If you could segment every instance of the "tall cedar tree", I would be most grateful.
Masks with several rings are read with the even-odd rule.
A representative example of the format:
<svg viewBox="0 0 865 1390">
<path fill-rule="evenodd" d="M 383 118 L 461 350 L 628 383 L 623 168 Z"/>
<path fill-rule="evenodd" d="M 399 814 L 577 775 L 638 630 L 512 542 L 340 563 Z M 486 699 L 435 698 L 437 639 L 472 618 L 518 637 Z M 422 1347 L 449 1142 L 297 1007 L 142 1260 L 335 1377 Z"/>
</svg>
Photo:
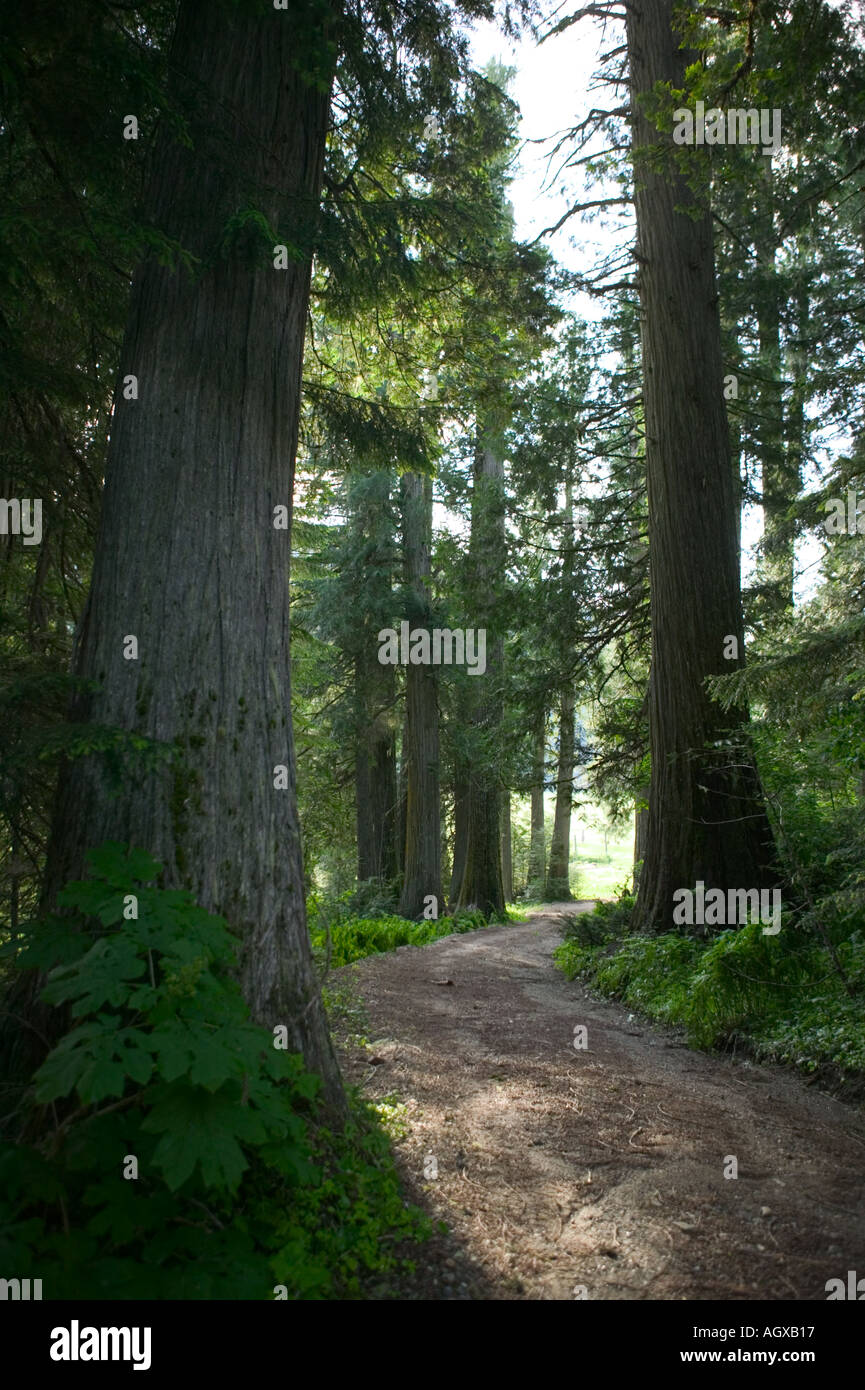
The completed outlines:
<svg viewBox="0 0 865 1390">
<path fill-rule="evenodd" d="M 541 897 L 544 885 L 545 861 L 545 828 L 544 805 L 545 771 L 545 717 L 541 715 L 537 717 L 537 727 L 533 734 L 532 755 L 532 781 L 530 791 L 530 845 L 527 876 L 527 898 Z"/>
<path fill-rule="evenodd" d="M 434 896 L 437 908 L 443 901 L 441 855 L 438 682 L 435 666 L 407 665 L 406 674 L 405 762 L 406 766 L 406 826 L 404 876 L 398 911 L 408 917 L 421 916 L 427 896 Z M 432 478 L 409 472 L 401 480 L 405 582 L 408 593 L 418 604 L 418 612 L 409 616 L 413 626 L 429 627 L 430 561 L 432 522 Z"/>
<path fill-rule="evenodd" d="M 372 474 L 352 476 L 346 488 L 350 510 L 347 548 L 353 556 L 347 575 L 339 575 L 339 585 L 345 584 L 352 607 L 346 612 L 355 653 L 354 679 L 355 799 L 359 881 L 392 882 L 397 872 L 397 794 L 394 710 L 397 698 L 395 667 L 380 664 L 375 634 L 381 624 L 374 616 L 375 603 L 392 590 L 392 569 L 397 553 L 391 536 L 396 523 L 389 504 L 394 479 L 388 470 L 376 470 Z"/>
<path fill-rule="evenodd" d="M 503 711 L 503 641 L 499 630 L 501 589 L 506 566 L 504 451 L 505 419 L 501 410 L 489 409 L 479 429 L 474 463 L 470 549 L 474 573 L 474 596 L 477 607 L 475 627 L 486 630 L 486 670 L 470 695 L 474 735 L 473 754 L 469 771 L 465 858 L 457 906 L 475 906 L 487 915 L 502 913 L 505 907 L 501 860 L 501 782 L 499 744 Z"/>
<path fill-rule="evenodd" d="M 559 739 L 554 820 L 544 897 L 549 901 L 565 901 L 571 898 L 569 869 L 571 820 L 575 756 L 575 721 L 576 701 L 573 677 L 567 677 L 561 687 L 559 697 Z M 562 543 L 562 591 L 572 602 L 575 556 L 573 467 L 569 459 L 565 466 L 565 498 Z"/>
<path fill-rule="evenodd" d="M 290 530 L 274 527 L 275 507 L 291 505 L 311 256 L 321 188 L 333 65 L 330 6 L 311 6 L 303 16 L 254 6 L 183 0 L 170 54 L 180 99 L 194 112 L 190 144 L 163 129 L 155 154 L 149 198 L 153 221 L 198 261 L 194 273 L 150 260 L 136 274 L 119 375 L 138 377 L 138 400 L 117 399 L 107 463 L 104 505 L 90 596 L 78 640 L 76 671 L 97 684 L 76 710 L 80 718 L 145 734 L 182 750 L 168 769 L 127 780 L 115 798 L 103 767 L 91 758 L 75 762 L 61 780 L 48 866 L 51 888 L 81 874 L 86 848 L 110 838 L 145 847 L 165 865 L 166 883 L 190 888 L 203 907 L 226 914 L 243 940 L 242 985 L 254 1019 L 267 1026 L 286 1024 L 291 1044 L 323 1079 L 325 1097 L 335 1112 L 343 1109 L 342 1087 L 310 958 L 296 800 L 290 693 L 288 573 Z M 287 269 L 278 269 L 255 226 L 280 228 L 289 252 Z M 123 657 L 129 635 L 138 639 L 137 660 Z"/>
<path fill-rule="evenodd" d="M 685 67 L 699 56 L 683 49 L 675 28 L 672 0 L 647 0 L 627 10 L 642 336 L 651 580 L 652 654 L 650 685 L 651 794 L 644 863 L 635 918 L 643 930 L 665 930 L 672 924 L 673 892 L 702 880 L 707 887 L 760 887 L 773 883 L 773 839 L 747 737 L 747 713 L 740 707 L 724 713 L 705 691 L 705 678 L 736 666 L 723 658 L 726 641 L 735 636 L 741 663 L 744 641 L 737 542 L 737 506 L 724 405 L 720 326 L 714 270 L 711 214 L 704 195 L 694 191 L 685 176 L 659 167 L 656 146 L 673 148 L 671 138 L 660 136 L 645 114 L 644 100 L 661 82 L 684 88 Z"/>
</svg>

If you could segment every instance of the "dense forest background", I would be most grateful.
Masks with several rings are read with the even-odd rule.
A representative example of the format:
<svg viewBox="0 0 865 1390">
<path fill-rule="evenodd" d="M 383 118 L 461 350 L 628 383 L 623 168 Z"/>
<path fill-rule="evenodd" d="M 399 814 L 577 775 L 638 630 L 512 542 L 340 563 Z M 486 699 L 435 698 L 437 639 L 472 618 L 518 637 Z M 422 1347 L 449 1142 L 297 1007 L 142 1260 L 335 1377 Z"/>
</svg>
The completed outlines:
<svg viewBox="0 0 865 1390">
<path fill-rule="evenodd" d="M 585 120 L 550 140 L 551 170 L 574 192 L 568 222 L 594 221 L 609 254 L 576 272 L 517 234 L 508 189 L 522 152 L 509 68 L 471 68 L 468 26 L 496 17 L 490 2 L 86 0 L 62 8 L 36 0 L 0 14 L 0 842 L 3 1269 L 42 1277 L 54 1296 L 311 1298 L 387 1295 L 426 1219 L 404 1203 L 380 1116 L 344 1088 L 330 1037 L 328 972 L 371 953 L 508 920 L 525 904 L 591 895 L 573 872 L 572 821 L 582 806 L 634 841 L 633 866 L 615 901 L 572 921 L 558 963 L 712 1047 L 731 1040 L 856 1089 L 865 1070 L 865 281 L 865 45 L 858 11 L 811 0 L 621 7 L 612 0 L 552 18 L 530 5 L 497 17 L 551 45 L 574 23 L 604 37 L 596 103 Z M 779 145 L 676 142 L 676 110 L 780 111 Z M 675 911 L 697 889 L 780 893 L 780 927 Z M 435 632 L 463 635 L 451 662 L 430 659 Z"/>
</svg>

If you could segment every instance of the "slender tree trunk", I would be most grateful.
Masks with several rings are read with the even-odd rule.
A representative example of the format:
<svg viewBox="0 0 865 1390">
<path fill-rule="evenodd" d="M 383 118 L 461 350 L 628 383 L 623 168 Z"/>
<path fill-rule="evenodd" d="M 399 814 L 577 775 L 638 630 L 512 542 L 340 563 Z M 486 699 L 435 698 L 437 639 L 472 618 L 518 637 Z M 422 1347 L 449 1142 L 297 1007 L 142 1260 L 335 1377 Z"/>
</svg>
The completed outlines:
<svg viewBox="0 0 865 1390">
<path fill-rule="evenodd" d="M 442 905 L 440 820 L 438 686 L 435 669 L 431 666 L 409 664 L 406 669 L 406 718 L 408 743 L 405 870 L 399 910 L 404 916 L 417 917 L 423 913 L 425 897 L 434 896 L 438 910 Z M 406 583 L 422 611 L 428 616 L 432 509 L 432 481 L 415 474 L 405 474 L 402 480 L 404 559 Z M 412 627 L 425 625 L 412 619 Z"/>
<path fill-rule="evenodd" d="M 737 409 L 728 409 L 727 413 L 736 514 L 735 529 L 735 544 L 737 553 L 741 554 L 742 513 L 744 494 L 743 449 L 743 436 L 742 419 Z M 741 349 L 736 336 L 735 356 L 734 361 L 739 362 L 741 355 Z"/>
<path fill-rule="evenodd" d="M 549 901 L 568 900 L 571 896 L 569 880 L 570 831 L 575 753 L 575 695 L 572 681 L 567 678 L 561 688 L 559 711 L 559 741 L 555 811 L 548 870 L 544 896 Z M 575 571 L 574 487 L 572 464 L 566 468 L 562 539 L 563 543 L 562 588 L 567 602 L 572 594 Z M 563 666 L 567 668 L 570 652 L 562 652 Z"/>
<path fill-rule="evenodd" d="M 409 742 L 408 717 L 407 711 L 403 720 L 400 745 L 397 785 L 397 800 L 395 824 L 395 854 L 397 866 L 404 865 L 406 849 Z"/>
<path fill-rule="evenodd" d="M 511 792 L 504 788 L 502 795 L 501 818 L 501 854 L 503 890 L 505 902 L 512 902 L 514 890 L 513 883 L 513 864 L 511 814 Z"/>
<path fill-rule="evenodd" d="M 457 778 L 454 784 L 454 838 L 453 861 L 450 887 L 449 902 L 454 906 L 457 902 L 464 874 L 468 842 L 469 808 L 470 793 L 468 767 L 461 761 L 458 767 Z"/>
<path fill-rule="evenodd" d="M 530 837 L 527 895 L 530 899 L 542 896 L 544 888 L 546 856 L 544 812 L 545 750 L 545 735 L 546 719 L 545 715 L 540 719 L 535 738 L 535 762 L 531 792 Z"/>
<path fill-rule="evenodd" d="M 560 701 L 559 742 L 555 812 L 549 863 L 544 895 L 547 901 L 568 901 L 571 897 L 569 877 L 570 835 L 575 754 L 575 697 L 571 685 L 563 689 Z"/>
<path fill-rule="evenodd" d="M 810 382 L 808 342 L 810 334 L 811 307 L 808 280 L 807 249 L 800 244 L 797 248 L 797 264 L 793 296 L 794 314 L 794 329 L 788 349 L 788 364 L 787 375 L 792 384 L 786 419 L 786 471 L 790 502 L 801 491 L 808 455 L 809 429 L 806 408 Z M 794 538 L 790 536 L 791 578 L 790 607 L 794 602 L 795 572 Z"/>
<path fill-rule="evenodd" d="M 665 82 L 682 89 L 686 65 L 697 60 L 672 31 L 672 0 L 645 0 L 627 10 L 642 327 L 651 578 L 652 660 L 650 683 L 650 729 L 652 765 L 649 830 L 636 914 L 637 925 L 646 931 L 671 928 L 674 891 L 702 880 L 708 888 L 770 886 L 775 880 L 772 836 L 747 736 L 747 714 L 738 708 L 725 714 L 704 690 L 705 677 L 732 669 L 735 663 L 724 659 L 725 638 L 736 636 L 741 660 L 744 642 L 736 535 L 736 502 L 723 397 L 723 373 L 710 211 L 703 196 L 692 191 L 684 177 L 661 170 L 641 155 L 652 145 L 674 153 L 671 136 L 659 136 L 642 112 L 640 97 Z"/>
<path fill-rule="evenodd" d="M 639 804 L 635 806 L 634 817 L 634 871 L 635 883 L 637 883 L 642 863 L 645 857 L 648 834 L 648 806 Z M 639 800 L 647 799 L 650 789 L 646 788 L 641 791 Z"/>
<path fill-rule="evenodd" d="M 762 156 L 766 187 L 759 255 L 762 273 L 757 306 L 759 350 L 759 380 L 756 394 L 757 430 L 762 477 L 763 542 L 760 569 L 761 577 L 766 586 L 770 610 L 792 609 L 794 580 L 794 535 L 785 515 L 798 490 L 798 478 L 790 478 L 788 453 L 785 447 L 785 433 L 781 341 L 781 291 L 776 264 L 776 248 L 774 232 L 774 193 L 771 156 Z"/>
<path fill-rule="evenodd" d="M 195 274 L 150 259 L 135 277 L 120 374 L 138 379 L 138 400 L 117 399 L 107 463 L 102 519 L 89 600 L 75 661 L 76 673 L 97 685 L 75 705 L 76 718 L 175 745 L 178 752 L 167 769 L 125 768 L 115 797 L 104 764 L 95 754 L 72 763 L 61 778 L 49 859 L 49 894 L 83 870 L 85 850 L 110 838 L 145 848 L 164 864 L 165 885 L 189 888 L 204 908 L 224 914 L 243 941 L 242 983 L 254 1019 L 266 1026 L 285 1023 L 292 1043 L 323 1078 L 327 1100 L 336 1112 L 343 1107 L 341 1083 L 311 962 L 306 922 L 291 716 L 288 573 L 291 531 L 275 527 L 275 507 L 291 506 L 309 282 L 328 121 L 330 75 L 311 71 L 325 38 L 326 10 L 301 43 L 290 16 L 269 8 L 256 16 L 238 6 L 183 0 L 170 62 L 191 115 L 193 148 L 163 129 L 155 156 L 150 202 L 154 222 L 199 259 Z M 228 238 L 228 222 L 250 200 L 301 254 L 277 271 L 272 247 Z"/>
</svg>

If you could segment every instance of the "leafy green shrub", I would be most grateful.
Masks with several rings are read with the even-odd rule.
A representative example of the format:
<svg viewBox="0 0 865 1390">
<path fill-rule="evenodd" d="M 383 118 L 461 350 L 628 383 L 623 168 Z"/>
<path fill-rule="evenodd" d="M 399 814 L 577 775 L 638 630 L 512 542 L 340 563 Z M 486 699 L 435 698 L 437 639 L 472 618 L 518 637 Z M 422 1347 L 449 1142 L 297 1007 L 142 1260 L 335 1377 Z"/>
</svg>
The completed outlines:
<svg viewBox="0 0 865 1390">
<path fill-rule="evenodd" d="M 331 965 L 337 967 L 351 963 L 373 953 L 386 952 L 409 943 L 411 930 L 417 925 L 402 917 L 391 915 L 377 918 L 349 918 L 333 925 L 330 933 Z M 326 945 L 326 932 L 316 932 L 312 935 L 313 946 L 320 949 Z"/>
<path fill-rule="evenodd" d="M 685 1018 L 691 1038 L 699 1045 L 710 1046 L 737 1031 L 753 1031 L 790 1004 L 801 988 L 825 972 L 825 963 L 821 970 L 820 950 L 788 929 L 786 936 L 764 935 L 761 925 L 755 923 L 721 932 L 701 954 L 698 966 L 691 978 Z"/>
<path fill-rule="evenodd" d="M 849 995 L 829 953 L 801 927 L 787 926 L 778 937 L 765 935 L 757 923 L 721 932 L 709 942 L 674 933 L 628 937 L 614 950 L 568 938 L 554 953 L 555 962 L 568 978 L 583 977 L 603 993 L 623 1000 L 652 1018 L 685 1027 L 690 1044 L 703 1048 L 717 1046 L 737 1037 L 745 1037 L 759 1055 L 813 1071 L 828 1064 L 842 1072 L 865 1072 L 865 1015 L 861 997 L 865 979 L 865 943 L 857 933 L 838 947 L 838 958 L 854 994 Z"/>
<path fill-rule="evenodd" d="M 358 918 L 376 918 L 396 916 L 397 896 L 393 888 L 376 880 L 368 880 L 337 895 L 318 891 L 311 892 L 307 899 L 307 912 L 310 930 L 313 935 L 326 930 L 328 926 Z"/>
<path fill-rule="evenodd" d="M 464 933 L 486 926 L 486 920 L 480 911 L 462 911 L 452 916 L 447 916 L 434 920 L 418 922 L 394 915 L 364 918 L 352 918 L 334 923 L 330 929 L 330 965 L 335 968 L 352 963 L 372 954 L 387 952 L 405 945 L 422 946 L 441 938 L 457 933 Z M 327 958 L 328 933 L 325 928 L 312 931 L 312 942 L 316 953 Z"/>
<path fill-rule="evenodd" d="M 612 953 L 606 948 L 594 948 L 583 965 L 577 960 L 557 957 L 557 963 L 569 968 L 571 973 L 587 973 L 601 991 L 621 998 L 652 1016 L 671 1023 L 683 1022 L 691 973 L 700 953 L 699 944 L 684 936 L 668 934 L 654 937 L 635 936 L 626 939 L 619 949 Z"/>
<path fill-rule="evenodd" d="M 569 939 L 553 951 L 554 962 L 570 981 L 580 976 L 594 981 L 594 969 L 597 959 L 601 952 L 601 948 L 597 946 L 585 945 L 576 939 Z"/>
<path fill-rule="evenodd" d="M 439 920 L 439 925 L 453 923 L 444 934 L 450 934 L 454 932 L 462 934 L 485 927 L 488 923 L 483 913 L 478 909 L 459 909 L 450 917 L 446 917 Z M 515 913 L 512 919 L 509 913 L 504 920 L 521 920 L 520 915 Z"/>
<path fill-rule="evenodd" d="M 73 1023 L 36 1072 L 23 1112 L 15 1116 L 18 1141 L 0 1144 L 0 1265 L 22 1277 L 39 1277 L 49 1298 L 270 1298 L 277 1284 L 292 1298 L 352 1297 L 369 1277 L 396 1268 L 395 1243 L 426 1231 L 417 1214 L 403 1204 L 385 1136 L 359 1107 L 345 1131 L 332 1134 L 317 1119 L 318 1079 L 305 1072 L 300 1058 L 276 1047 L 271 1033 L 251 1023 L 236 980 L 236 944 L 225 922 L 197 907 L 189 893 L 149 887 L 162 868 L 145 853 L 110 843 L 89 856 L 93 877 L 68 886 L 58 900 L 67 914 L 28 927 L 21 942 L 4 949 L 20 965 L 48 972 L 45 1001 L 68 1008 Z"/>
<path fill-rule="evenodd" d="M 802 997 L 794 1013 L 780 1015 L 763 1023 L 757 1033 L 758 1050 L 767 1058 L 794 1065 L 807 1072 L 814 1072 L 820 1067 L 828 1066 L 844 1073 L 865 1075 L 865 1015 L 861 997 L 851 997 L 842 992 L 836 976 L 820 992 L 810 997 Z"/>
<path fill-rule="evenodd" d="M 586 947 L 600 945 L 628 931 L 635 900 L 627 889 L 622 889 L 616 901 L 599 902 L 594 912 L 564 914 L 562 934 L 566 941 L 575 941 Z"/>
</svg>

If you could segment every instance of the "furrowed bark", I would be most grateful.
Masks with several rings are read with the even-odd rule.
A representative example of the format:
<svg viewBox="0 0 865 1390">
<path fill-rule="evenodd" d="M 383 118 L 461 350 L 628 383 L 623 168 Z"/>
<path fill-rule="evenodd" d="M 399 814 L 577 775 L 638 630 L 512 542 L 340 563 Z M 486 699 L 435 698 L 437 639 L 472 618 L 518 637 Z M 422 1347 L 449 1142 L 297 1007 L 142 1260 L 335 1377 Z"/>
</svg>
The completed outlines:
<svg viewBox="0 0 865 1390">
<path fill-rule="evenodd" d="M 420 917 L 429 896 L 435 897 L 437 911 L 443 907 L 440 815 L 438 685 L 435 669 L 431 666 L 409 664 L 406 669 L 406 713 L 407 761 L 405 866 L 399 912 L 408 917 Z M 428 609 L 432 520 L 432 481 L 417 474 L 407 474 L 401 479 L 405 581 L 421 610 Z M 429 626 L 428 622 L 411 620 L 413 628 Z"/>
<path fill-rule="evenodd" d="M 78 642 L 75 671 L 98 687 L 76 703 L 75 716 L 176 746 L 170 765 L 148 770 L 127 768 L 113 797 L 103 760 L 91 755 L 70 765 L 61 778 L 50 854 L 49 892 L 82 873 L 86 849 L 110 838 L 145 848 L 164 864 L 164 884 L 188 888 L 204 908 L 224 914 L 242 941 L 242 986 L 253 1017 L 264 1025 L 286 1024 L 292 1044 L 323 1079 L 325 1098 L 335 1115 L 344 1109 L 342 1088 L 311 961 L 306 922 L 291 713 L 289 606 L 290 530 L 274 527 L 274 508 L 291 506 L 297 438 L 304 334 L 327 129 L 331 71 L 311 71 L 327 44 L 326 11 L 298 26 L 289 14 L 183 0 L 171 56 L 180 96 L 191 113 L 192 147 L 161 132 L 149 188 L 152 221 L 199 260 L 193 272 L 148 260 L 135 276 L 120 374 L 138 379 L 138 400 L 117 399 L 108 456 L 101 526 L 88 605 Z M 271 238 L 237 214 L 253 208 L 291 249 L 287 269 L 275 269 Z M 138 659 L 123 658 L 127 636 L 138 639 Z"/>
<path fill-rule="evenodd" d="M 748 712 L 738 708 L 725 713 L 705 692 L 705 677 L 733 670 L 738 662 L 724 660 L 725 638 L 735 635 L 741 662 L 744 643 L 737 544 L 737 503 L 725 417 L 718 296 L 715 282 L 711 216 L 706 197 L 691 190 L 683 176 L 654 166 L 640 156 L 652 145 L 673 149 L 671 136 L 660 136 L 644 115 L 640 99 L 662 81 L 684 88 L 685 66 L 698 56 L 681 49 L 674 33 L 672 0 L 644 0 L 627 12 L 640 285 L 651 579 L 652 655 L 649 702 L 652 775 L 647 842 L 635 920 L 642 930 L 666 930 L 672 926 L 673 892 L 702 880 L 709 887 L 762 887 L 775 882 L 773 841 L 747 736 Z"/>
</svg>

